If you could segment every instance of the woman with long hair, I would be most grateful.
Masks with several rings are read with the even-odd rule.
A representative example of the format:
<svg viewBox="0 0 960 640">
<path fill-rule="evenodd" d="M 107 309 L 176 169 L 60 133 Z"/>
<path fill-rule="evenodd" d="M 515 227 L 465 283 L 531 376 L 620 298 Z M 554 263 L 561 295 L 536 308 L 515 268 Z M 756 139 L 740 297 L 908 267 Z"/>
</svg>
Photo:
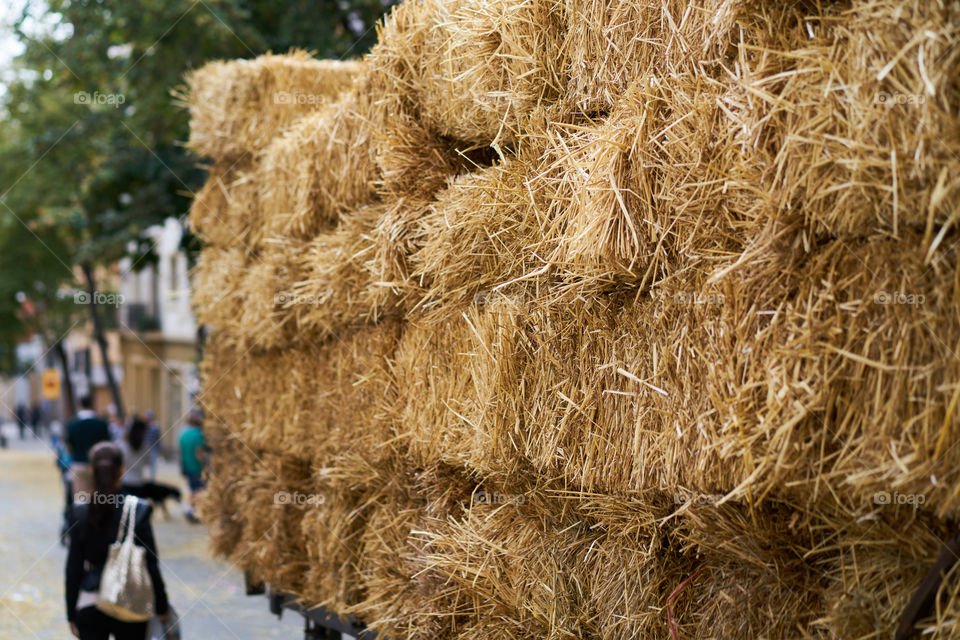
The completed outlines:
<svg viewBox="0 0 960 640">
<path fill-rule="evenodd" d="M 122 485 L 140 486 L 144 484 L 146 467 L 148 463 L 147 451 L 143 449 L 144 442 L 147 430 L 147 424 L 137 416 L 135 416 L 125 434 L 118 443 L 124 456 L 125 470 L 122 479 Z"/>
<path fill-rule="evenodd" d="M 126 462 L 126 469 L 122 477 L 122 492 L 152 501 L 166 513 L 165 500 L 172 499 L 180 500 L 181 494 L 177 488 L 168 485 L 146 480 L 146 474 L 150 460 L 150 453 L 149 446 L 146 440 L 149 429 L 148 423 L 135 415 L 126 433 L 118 443 L 120 447 Z"/>
<path fill-rule="evenodd" d="M 100 611 L 96 606 L 101 577 L 110 545 L 117 541 L 124 497 L 120 490 L 124 468 L 122 451 L 114 442 L 102 442 L 91 448 L 90 455 L 94 487 L 94 492 L 72 508 L 68 529 L 70 540 L 66 569 L 66 601 L 68 622 L 73 635 L 83 640 L 105 640 L 111 636 L 116 640 L 142 640 L 146 637 L 147 622 L 133 623 L 117 620 Z M 135 511 L 134 540 L 136 544 L 145 548 L 147 569 L 152 582 L 157 616 L 163 621 L 167 616 L 168 604 L 164 585 L 159 569 L 157 552 L 150 520 L 152 508 L 147 502 L 139 502 Z"/>
</svg>

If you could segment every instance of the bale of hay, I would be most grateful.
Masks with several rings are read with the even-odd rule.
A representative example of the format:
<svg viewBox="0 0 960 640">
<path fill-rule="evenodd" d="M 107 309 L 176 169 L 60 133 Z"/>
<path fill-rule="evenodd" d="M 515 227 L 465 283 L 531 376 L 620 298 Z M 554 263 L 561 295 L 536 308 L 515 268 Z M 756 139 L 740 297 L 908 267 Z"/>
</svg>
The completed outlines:
<svg viewBox="0 0 960 640">
<path fill-rule="evenodd" d="M 409 330 L 396 353 L 402 417 L 412 450 L 429 457 L 511 477 L 528 465 L 543 475 L 561 475 L 586 490 L 615 493 L 652 487 L 685 488 L 758 502 L 776 498 L 810 506 L 836 502 L 850 510 L 884 492 L 927 495 L 927 507 L 947 518 L 956 514 L 954 458 L 948 444 L 957 428 L 954 408 L 959 370 L 949 345 L 960 339 L 955 313 L 957 288 L 955 251 L 939 251 L 928 266 L 921 235 L 908 240 L 877 240 L 854 246 L 835 240 L 806 258 L 791 245 L 769 255 L 751 271 L 718 273 L 720 281 L 711 284 L 705 271 L 657 282 L 656 294 L 634 302 L 628 297 L 552 310 L 507 296 L 433 326 L 436 332 Z"/>
<path fill-rule="evenodd" d="M 421 122 L 402 112 L 390 116 L 375 106 L 370 110 L 378 119 L 370 124 L 375 133 L 376 145 L 376 158 L 380 173 L 379 191 L 384 202 L 404 198 L 412 198 L 416 200 L 430 199 L 438 191 L 445 187 L 453 177 L 492 164 L 494 156 L 492 150 L 478 145 L 461 143 L 451 138 L 434 134 Z"/>
<path fill-rule="evenodd" d="M 303 251 L 305 243 L 294 240 L 266 242 L 262 251 L 252 260 L 243 273 L 241 284 L 242 308 L 226 328 L 227 332 L 236 337 L 243 348 L 265 350 L 286 345 L 292 337 L 294 329 L 294 318 L 286 307 L 288 292 L 303 278 L 298 263 L 288 257 Z"/>
<path fill-rule="evenodd" d="M 256 247 L 260 239 L 259 234 L 263 225 L 259 218 L 260 209 L 258 195 L 258 185 L 254 178 L 255 164 L 248 162 L 242 162 L 229 168 L 218 164 L 211 167 L 207 180 L 201 190 L 197 192 L 191 205 L 189 218 L 191 230 L 206 244 L 226 249 L 232 247 Z"/>
<path fill-rule="evenodd" d="M 382 214 L 377 221 L 373 231 L 374 241 L 373 259 L 370 266 L 374 280 L 380 286 L 388 289 L 397 299 L 399 307 L 405 310 L 410 309 L 423 294 L 421 285 L 412 278 L 413 267 L 410 258 L 415 251 L 422 245 L 426 231 L 423 221 L 430 203 L 414 198 L 400 197 L 384 205 Z"/>
<path fill-rule="evenodd" d="M 250 451 L 229 436 L 226 429 L 210 428 L 208 425 L 205 429 L 205 437 L 209 443 L 215 443 L 215 454 L 211 457 L 206 490 L 201 496 L 198 505 L 200 518 L 208 524 L 210 532 L 210 547 L 214 555 L 225 558 L 230 556 L 240 542 L 243 532 L 243 524 L 239 518 L 246 498 L 240 488 L 240 483 L 255 461 Z M 214 418 L 213 423 L 219 422 Z"/>
<path fill-rule="evenodd" d="M 559 212 L 552 233 L 560 238 L 549 258 L 572 296 L 627 287 L 642 288 L 692 266 L 704 268 L 742 252 L 762 233 L 769 196 L 757 188 L 763 175 L 763 166 L 749 161 L 737 137 L 735 124 L 728 118 L 729 100 L 721 83 L 690 74 L 661 77 L 650 74 L 638 76 L 610 116 L 592 126 L 570 127 L 570 133 L 552 136 L 546 156 L 569 204 Z"/>
<path fill-rule="evenodd" d="M 242 312 L 243 304 L 243 276 L 249 257 L 242 248 L 236 247 L 221 248 L 210 245 L 201 251 L 198 262 L 191 273 L 191 304 L 199 324 L 211 326 L 215 331 L 222 330 L 234 325 Z"/>
<path fill-rule="evenodd" d="M 585 71 L 580 79 L 607 89 L 610 114 L 596 131 L 574 137 L 570 153 L 559 160 L 575 195 L 556 262 L 578 280 L 649 281 L 658 269 L 742 247 L 744 233 L 769 220 L 802 221 L 810 233 L 861 237 L 913 227 L 931 235 L 954 215 L 958 183 L 949 177 L 960 147 L 957 122 L 956 52 L 947 48 L 958 30 L 956 12 L 877 0 L 842 15 L 837 8 L 775 6 L 762 3 L 726 3 L 715 12 L 678 3 L 653 7 L 577 2 L 570 15 L 582 10 L 595 18 L 567 31 L 572 47 L 586 51 L 601 49 L 623 60 L 603 66 L 613 77 Z M 666 33 L 652 38 L 636 37 L 630 26 Z M 571 92 L 572 99 L 589 100 L 592 91 Z M 718 43 L 734 37 L 730 52 Z M 716 57 L 703 56 L 703 47 L 717 51 Z M 637 66 L 635 73 L 624 73 L 628 61 Z M 915 42 L 910 39 L 920 31 L 929 37 Z M 711 246 L 733 238 L 734 246 Z M 585 62 L 604 58 L 584 55 Z M 644 20 L 644 10 L 657 16 Z"/>
<path fill-rule="evenodd" d="M 396 403 L 391 409 L 390 418 L 397 426 L 398 435 L 415 462 L 421 465 L 440 462 L 455 467 L 483 469 L 482 459 L 477 453 L 488 449 L 486 439 L 479 441 L 486 433 L 478 426 L 472 427 L 485 408 L 470 377 L 471 361 L 477 355 L 473 350 L 468 327 L 463 323 L 453 320 L 447 323 L 426 326 L 410 323 L 405 326 L 390 366 L 390 373 L 397 392 Z"/>
<path fill-rule="evenodd" d="M 456 469 L 441 464 L 419 469 L 412 467 L 408 459 L 399 458 L 397 468 L 383 474 L 382 487 L 378 490 L 362 540 L 361 578 L 364 589 L 364 598 L 354 609 L 354 613 L 378 633 L 385 636 L 424 639 L 453 637 L 465 621 L 463 617 L 469 613 L 467 600 L 440 576 L 427 569 L 424 560 L 424 550 L 418 532 L 431 528 L 448 517 L 462 514 L 464 500 L 468 501 L 475 484 Z"/>
<path fill-rule="evenodd" d="M 480 504 L 475 500 L 463 517 L 436 523 L 435 529 L 418 532 L 424 543 L 424 562 L 427 569 L 443 578 L 451 591 L 460 590 L 466 597 L 471 614 L 455 638 L 506 637 L 535 637 L 554 638 L 591 636 L 599 621 L 591 620 L 584 602 L 586 594 L 577 583 L 578 554 L 584 550 L 578 544 L 584 535 L 584 524 L 561 526 L 562 515 L 520 504 Z"/>
<path fill-rule="evenodd" d="M 453 313 L 457 309 L 471 304 L 498 287 L 505 292 L 532 290 L 535 297 L 550 266 L 547 260 L 557 241 L 557 234 L 551 232 L 551 224 L 562 204 L 550 182 L 535 180 L 538 157 L 505 160 L 495 165 L 455 178 L 447 189 L 439 193 L 420 221 L 422 243 L 410 257 L 411 279 L 424 289 L 421 298 L 414 308 L 429 312 Z"/>
<path fill-rule="evenodd" d="M 735 31 L 736 19 L 745 13 L 745 6 L 758 5 L 757 11 L 765 8 L 762 3 L 734 2 L 719 0 L 696 4 L 681 0 L 656 3 L 643 1 L 615 2 L 608 0 L 573 0 L 565 3 L 564 19 L 565 87 L 564 101 L 568 108 L 590 113 L 601 113 L 615 110 L 633 79 L 651 74 L 666 78 L 677 72 L 704 71 L 725 60 L 726 49 L 743 33 Z"/>
<path fill-rule="evenodd" d="M 447 2 L 432 0 L 427 2 L 404 3 L 394 9 L 379 33 L 379 41 L 367 58 L 373 94 L 389 114 L 407 113 L 438 134 L 468 142 L 497 147 L 514 142 L 532 113 L 556 101 L 563 87 L 558 67 L 561 56 L 561 9 L 559 3 L 547 0 L 520 3 L 496 1 L 462 0 Z"/>
<path fill-rule="evenodd" d="M 829 637 L 894 637 L 903 611 L 940 551 L 943 542 L 956 534 L 949 527 L 918 512 L 910 505 L 873 505 L 876 514 L 858 521 L 833 521 L 831 538 L 807 550 L 807 557 L 818 573 L 823 603 L 818 609 L 819 616 L 810 627 L 812 632 Z M 957 614 L 960 604 L 956 590 L 956 568 L 946 576 L 934 610 L 919 622 L 917 632 L 925 637 L 947 638 L 956 634 Z"/>
<path fill-rule="evenodd" d="M 299 459 L 281 456 L 257 450 L 253 455 L 256 461 L 245 469 L 243 476 L 237 483 L 237 490 L 244 498 L 243 508 L 236 514 L 242 525 L 242 535 L 230 558 L 233 563 L 283 591 L 298 595 L 303 593 L 306 586 L 305 578 L 309 563 L 307 548 L 308 543 L 301 530 L 300 524 L 306 511 L 313 506 L 306 500 L 315 493 L 310 478 L 309 465 Z"/>
<path fill-rule="evenodd" d="M 855 505 L 872 501 L 877 495 L 896 492 L 926 496 L 926 508 L 945 518 L 957 517 L 957 450 L 949 446 L 960 426 L 955 409 L 960 387 L 960 368 L 952 346 L 960 340 L 960 325 L 955 310 L 960 294 L 956 247 L 941 247 L 931 255 L 921 231 L 902 233 L 900 240 L 879 238 L 854 244 L 838 240 L 827 244 L 809 257 L 799 251 L 800 238 L 768 257 L 770 261 L 734 275 L 716 324 L 705 327 L 705 359 L 724 363 L 711 375 L 710 390 L 718 420 L 727 434 L 718 443 L 727 470 L 740 468 L 737 493 L 776 491 L 807 502 L 837 497 Z"/>
<path fill-rule="evenodd" d="M 219 335 L 205 356 L 204 390 L 200 398 L 201 404 L 222 439 L 236 440 L 238 445 L 252 451 L 266 451 L 307 461 L 319 467 L 336 466 L 345 469 L 351 464 L 358 465 L 354 475 L 362 476 L 366 469 L 393 455 L 393 449 L 389 444 L 394 431 L 386 413 L 395 403 L 395 389 L 387 367 L 397 345 L 400 327 L 398 322 L 384 322 L 377 326 L 363 328 L 321 343 L 267 350 L 249 349 Z"/>
<path fill-rule="evenodd" d="M 776 196 L 774 214 L 800 216 L 811 232 L 862 238 L 876 233 L 897 235 L 905 226 L 931 233 L 956 215 L 958 152 L 960 148 L 960 89 L 955 72 L 960 56 L 953 44 L 960 33 L 960 13 L 955 5 L 934 6 L 924 2 L 899 3 L 888 0 L 870 0 L 845 9 L 840 5 L 821 18 L 805 19 L 784 33 L 759 22 L 768 32 L 759 48 L 740 47 L 733 89 L 740 92 L 742 107 L 734 110 L 746 149 L 770 169 L 769 180 L 763 183 L 764 190 Z"/>
<path fill-rule="evenodd" d="M 303 51 L 294 51 L 284 55 L 264 55 L 255 59 L 210 63 L 186 75 L 187 95 L 181 99 L 186 102 L 190 116 L 190 136 L 187 144 L 198 155 L 231 162 L 245 156 L 256 156 L 284 129 L 307 114 L 321 109 L 350 87 L 363 68 L 362 62 L 353 61 L 315 60 Z"/>
<path fill-rule="evenodd" d="M 375 324 L 385 315 L 396 312 L 399 302 L 391 287 L 376 277 L 376 226 L 387 208 L 381 205 L 371 205 L 352 213 L 342 220 L 335 231 L 320 234 L 307 244 L 303 253 L 296 257 L 302 278 L 287 291 L 283 305 L 294 317 L 300 335 L 312 335 L 322 339 L 362 324 Z"/>
<path fill-rule="evenodd" d="M 294 238 L 306 240 L 334 225 L 341 216 L 373 201 L 376 196 L 374 184 L 378 177 L 372 133 L 364 109 L 365 101 L 353 91 L 316 112 L 306 116 L 261 148 L 263 155 L 256 178 L 262 189 L 261 218 L 263 222 L 263 235 L 267 238 Z"/>
<path fill-rule="evenodd" d="M 394 436 L 393 426 L 385 417 L 386 408 L 394 404 L 395 391 L 386 365 L 396 348 L 400 329 L 399 323 L 386 321 L 377 326 L 363 328 L 330 340 L 312 352 L 301 353 L 291 357 L 287 386 L 283 396 L 290 409 L 284 413 L 282 437 L 273 444 L 283 450 L 296 451 L 320 466 L 337 466 L 345 470 L 351 464 L 358 464 L 356 474 L 360 475 L 395 454 L 390 442 Z"/>
</svg>

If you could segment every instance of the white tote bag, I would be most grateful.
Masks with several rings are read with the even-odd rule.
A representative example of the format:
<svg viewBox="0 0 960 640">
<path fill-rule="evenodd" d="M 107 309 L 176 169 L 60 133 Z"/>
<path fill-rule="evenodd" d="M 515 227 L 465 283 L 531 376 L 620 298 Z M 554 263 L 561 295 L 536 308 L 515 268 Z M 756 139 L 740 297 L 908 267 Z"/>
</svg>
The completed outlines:
<svg viewBox="0 0 960 640">
<path fill-rule="evenodd" d="M 154 596 L 152 582 L 146 563 L 146 549 L 135 544 L 134 533 L 137 499 L 133 496 L 126 496 L 119 526 L 117 541 L 110 546 L 107 559 L 102 573 L 97 608 L 106 614 L 121 621 L 132 622 L 148 621 L 154 614 Z"/>
</svg>

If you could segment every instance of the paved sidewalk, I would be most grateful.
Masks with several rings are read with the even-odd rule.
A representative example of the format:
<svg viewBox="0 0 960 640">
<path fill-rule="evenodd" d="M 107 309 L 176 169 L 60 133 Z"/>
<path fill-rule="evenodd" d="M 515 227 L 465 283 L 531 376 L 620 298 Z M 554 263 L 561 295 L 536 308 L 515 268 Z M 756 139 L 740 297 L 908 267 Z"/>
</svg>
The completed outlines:
<svg viewBox="0 0 960 640">
<path fill-rule="evenodd" d="M 70 637 L 64 614 L 63 574 L 66 552 L 57 542 L 63 503 L 63 492 L 53 453 L 47 444 L 31 436 L 22 442 L 13 424 L 2 426 L 8 448 L 0 450 L 0 639 L 61 639 Z M 245 597 L 241 572 L 209 554 L 205 527 L 187 524 L 178 505 L 169 502 L 169 519 L 157 512 L 154 516 L 154 528 L 158 543 L 161 567 L 171 602 L 183 617 L 183 636 L 185 640 L 204 639 L 302 639 L 302 618 L 287 613 L 281 622 L 269 614 L 265 597 Z M 173 463 L 163 463 L 158 480 L 182 487 L 182 482 Z"/>
</svg>

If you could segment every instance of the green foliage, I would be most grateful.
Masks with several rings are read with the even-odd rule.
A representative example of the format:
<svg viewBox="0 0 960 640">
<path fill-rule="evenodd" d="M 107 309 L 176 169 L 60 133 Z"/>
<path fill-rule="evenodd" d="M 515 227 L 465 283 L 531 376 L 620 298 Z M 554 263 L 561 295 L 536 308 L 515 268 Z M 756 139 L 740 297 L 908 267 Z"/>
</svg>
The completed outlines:
<svg viewBox="0 0 960 640">
<path fill-rule="evenodd" d="M 131 254 L 139 268 L 151 262 L 151 245 L 144 231 L 168 218 L 184 216 L 205 175 L 180 143 L 188 137 L 187 115 L 171 99 L 171 92 L 181 86 L 184 73 L 214 59 L 249 58 L 269 51 L 280 52 L 296 47 L 314 51 L 320 57 L 350 57 L 364 53 L 375 41 L 374 25 L 387 7 L 378 0 L 204 0 L 29 0 L 14 28 L 25 50 L 14 62 L 17 79 L 7 86 L 0 112 L 8 114 L 0 126 L 0 346 L 26 331 L 15 296 L 21 291 L 57 310 L 56 292 L 74 284 L 73 264 L 108 264 Z"/>
</svg>

